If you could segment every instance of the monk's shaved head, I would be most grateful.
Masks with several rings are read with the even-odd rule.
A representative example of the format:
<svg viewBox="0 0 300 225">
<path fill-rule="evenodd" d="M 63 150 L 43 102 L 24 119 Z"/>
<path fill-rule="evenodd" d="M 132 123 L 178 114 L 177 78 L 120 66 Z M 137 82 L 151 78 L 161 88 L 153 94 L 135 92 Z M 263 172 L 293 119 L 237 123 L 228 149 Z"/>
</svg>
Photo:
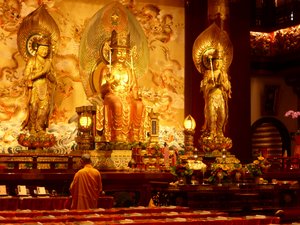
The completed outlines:
<svg viewBox="0 0 300 225">
<path fill-rule="evenodd" d="M 90 154 L 83 154 L 81 157 L 81 159 L 82 163 L 87 164 L 91 163 L 91 158 Z"/>
</svg>

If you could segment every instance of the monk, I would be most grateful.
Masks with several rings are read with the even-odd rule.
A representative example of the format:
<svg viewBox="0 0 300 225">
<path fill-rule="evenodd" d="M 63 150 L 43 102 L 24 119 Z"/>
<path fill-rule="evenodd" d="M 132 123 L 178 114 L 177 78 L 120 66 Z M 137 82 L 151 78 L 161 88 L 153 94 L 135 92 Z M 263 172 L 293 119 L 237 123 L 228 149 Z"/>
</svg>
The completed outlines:
<svg viewBox="0 0 300 225">
<path fill-rule="evenodd" d="M 73 180 L 70 186 L 70 190 L 72 197 L 71 209 L 90 209 L 97 208 L 98 204 L 98 200 L 101 192 L 102 192 L 102 180 L 100 172 L 91 165 L 91 158 L 89 154 L 82 154 L 81 161 L 83 168 L 78 171 L 75 175 Z"/>
</svg>

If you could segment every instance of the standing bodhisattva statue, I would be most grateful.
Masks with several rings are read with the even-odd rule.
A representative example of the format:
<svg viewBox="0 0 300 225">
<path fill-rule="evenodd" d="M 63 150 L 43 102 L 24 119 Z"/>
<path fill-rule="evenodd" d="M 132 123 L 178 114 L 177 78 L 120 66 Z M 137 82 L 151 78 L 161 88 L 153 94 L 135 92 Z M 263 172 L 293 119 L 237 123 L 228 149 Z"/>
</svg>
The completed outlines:
<svg viewBox="0 0 300 225">
<path fill-rule="evenodd" d="M 47 11 L 44 4 L 25 17 L 20 25 L 17 38 L 18 48 L 19 52 L 26 62 L 26 65 L 23 73 L 27 91 L 26 110 L 25 118 L 21 125 L 22 133 L 18 136 L 18 143 L 31 149 L 40 149 L 53 146 L 56 142 L 54 135 L 47 133 L 47 130 L 51 113 L 53 108 L 54 102 L 53 96 L 57 82 L 56 81 L 55 72 L 52 64 L 52 60 L 60 34 L 59 29 L 55 21 Z"/>
<path fill-rule="evenodd" d="M 199 72 L 204 76 L 200 84 L 200 90 L 202 91 L 204 100 L 204 121 L 199 140 L 200 146 L 204 151 L 211 152 L 215 150 L 226 150 L 232 147 L 232 142 L 230 138 L 226 137 L 226 126 L 228 122 L 228 101 L 231 97 L 231 85 L 228 73 L 227 72 L 232 60 L 233 52 L 232 45 L 226 32 L 222 30 L 214 23 L 210 26 L 198 36 L 194 43 L 193 50 L 193 57 L 194 63 Z"/>
</svg>

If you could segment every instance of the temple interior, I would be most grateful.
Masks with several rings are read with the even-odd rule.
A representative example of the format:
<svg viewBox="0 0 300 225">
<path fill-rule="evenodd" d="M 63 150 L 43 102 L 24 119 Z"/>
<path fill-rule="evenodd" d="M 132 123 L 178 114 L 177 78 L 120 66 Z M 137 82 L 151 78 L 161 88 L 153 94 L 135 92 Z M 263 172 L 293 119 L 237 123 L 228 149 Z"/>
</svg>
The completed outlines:
<svg viewBox="0 0 300 225">
<path fill-rule="evenodd" d="M 4 0 L 0 4 L 0 224 L 104 224 L 173 224 L 300 224 L 300 1 L 295 0 L 44 0 Z M 90 154 L 93 168 L 100 170 L 103 188 L 96 209 L 71 209 L 70 185 L 77 171 L 81 169 L 80 161 L 82 154 Z"/>
</svg>

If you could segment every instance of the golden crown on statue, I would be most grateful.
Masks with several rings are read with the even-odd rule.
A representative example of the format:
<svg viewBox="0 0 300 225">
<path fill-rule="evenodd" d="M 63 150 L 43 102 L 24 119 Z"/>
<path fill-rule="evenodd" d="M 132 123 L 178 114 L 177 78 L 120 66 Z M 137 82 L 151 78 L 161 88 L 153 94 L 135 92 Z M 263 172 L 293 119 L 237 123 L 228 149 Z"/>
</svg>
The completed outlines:
<svg viewBox="0 0 300 225">
<path fill-rule="evenodd" d="M 42 35 L 38 38 L 37 37 L 36 43 L 37 45 L 50 46 L 51 42 L 51 40 L 48 36 Z"/>
<path fill-rule="evenodd" d="M 114 30 L 112 31 L 111 40 L 111 48 L 125 48 L 129 49 L 130 47 L 130 34 L 125 31 L 120 32 L 118 33 Z"/>
</svg>

